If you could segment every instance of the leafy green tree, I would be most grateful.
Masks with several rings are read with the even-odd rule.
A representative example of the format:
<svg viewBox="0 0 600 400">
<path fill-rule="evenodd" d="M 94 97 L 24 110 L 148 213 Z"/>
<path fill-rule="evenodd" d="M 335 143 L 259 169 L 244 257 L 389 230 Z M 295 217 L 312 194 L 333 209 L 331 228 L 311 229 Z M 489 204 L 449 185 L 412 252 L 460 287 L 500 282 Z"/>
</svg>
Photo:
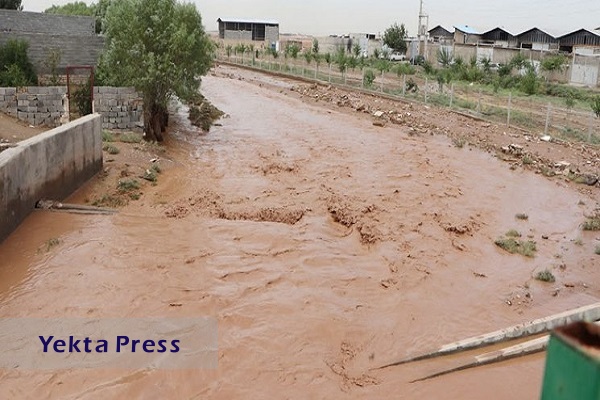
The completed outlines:
<svg viewBox="0 0 600 400">
<path fill-rule="evenodd" d="M 383 39 L 383 43 L 395 51 L 399 53 L 406 53 L 407 48 L 406 39 L 407 35 L 407 31 L 404 24 L 399 25 L 395 23 L 384 31 Z"/>
<path fill-rule="evenodd" d="M 303 53 L 303 55 L 307 64 L 310 64 L 313 58 L 313 56 L 311 52 L 307 51 Z"/>
<path fill-rule="evenodd" d="M 145 140 L 162 141 L 167 122 L 167 104 L 174 95 L 184 100 L 192 100 L 197 97 L 202 75 L 206 74 L 212 65 L 214 48 L 203 28 L 201 16 L 193 3 L 180 3 L 175 0 L 120 0 L 110 4 L 106 16 L 106 47 L 100 63 L 108 75 L 108 81 L 114 85 L 133 85 L 143 94 L 144 104 L 144 120 Z"/>
<path fill-rule="evenodd" d="M 21 11 L 23 8 L 22 4 L 21 6 L 22 0 L 0 0 L 0 9 L 9 9 Z"/>
<path fill-rule="evenodd" d="M 95 16 L 95 5 L 93 4 L 89 6 L 84 2 L 82 1 L 78 1 L 76 2 L 68 3 L 62 6 L 54 5 L 43 12 L 50 14 L 70 15 L 83 16 Z"/>
<path fill-rule="evenodd" d="M 288 43 L 286 46 L 285 53 L 286 51 L 286 55 L 290 56 L 294 59 L 298 59 L 297 58 L 300 51 L 301 50 L 299 45 L 295 43 Z"/>
<path fill-rule="evenodd" d="M 361 48 L 359 44 L 357 42 L 353 47 L 352 49 L 353 53 L 354 56 L 358 58 L 360 56 L 361 52 Z"/>
<path fill-rule="evenodd" d="M 318 39 L 314 38 L 312 44 L 312 51 L 313 55 L 314 55 L 318 56 L 319 52 L 319 43 Z"/>
<path fill-rule="evenodd" d="M 563 71 L 567 66 L 568 61 L 566 56 L 562 54 L 558 54 L 556 55 L 548 56 L 544 58 L 541 62 L 540 66 L 543 71 L 553 72 L 554 71 Z"/>
</svg>

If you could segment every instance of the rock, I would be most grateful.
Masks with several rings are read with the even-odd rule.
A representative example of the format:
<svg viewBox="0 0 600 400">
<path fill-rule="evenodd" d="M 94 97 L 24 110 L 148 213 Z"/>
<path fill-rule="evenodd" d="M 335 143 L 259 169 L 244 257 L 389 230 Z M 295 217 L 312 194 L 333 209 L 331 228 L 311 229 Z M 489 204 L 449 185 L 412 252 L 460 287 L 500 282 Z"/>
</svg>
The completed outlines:
<svg viewBox="0 0 600 400">
<path fill-rule="evenodd" d="M 550 142 L 552 141 L 552 137 L 548 135 L 546 135 L 541 137 L 540 136 L 540 140 L 541 140 L 545 142 Z"/>
<path fill-rule="evenodd" d="M 571 166 L 571 163 L 565 161 L 561 161 L 554 164 L 554 168 L 565 169 Z"/>
<path fill-rule="evenodd" d="M 374 121 L 373 124 L 374 126 L 383 127 L 385 126 L 385 122 L 380 120 L 376 121 Z"/>
<path fill-rule="evenodd" d="M 373 113 L 374 116 L 380 118 L 378 117 L 382 117 L 384 114 L 384 112 L 383 111 L 377 111 Z"/>
<path fill-rule="evenodd" d="M 599 180 L 598 176 L 592 175 L 585 175 L 583 176 L 582 177 L 582 183 L 590 186 L 594 186 L 598 181 Z"/>
</svg>

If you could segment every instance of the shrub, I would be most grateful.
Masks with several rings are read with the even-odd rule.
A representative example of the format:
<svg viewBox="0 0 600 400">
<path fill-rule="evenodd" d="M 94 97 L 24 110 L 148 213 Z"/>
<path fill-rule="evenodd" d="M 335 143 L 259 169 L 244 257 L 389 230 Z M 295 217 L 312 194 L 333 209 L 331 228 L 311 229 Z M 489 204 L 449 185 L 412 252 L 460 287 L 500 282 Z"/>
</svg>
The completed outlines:
<svg viewBox="0 0 600 400">
<path fill-rule="evenodd" d="M 582 229 L 585 231 L 600 231 L 600 217 L 596 217 L 594 218 L 588 218 L 584 223 Z"/>
<path fill-rule="evenodd" d="M 17 87 L 31 85 L 37 85 L 37 76 L 33 66 L 27 54 L 29 44 L 23 40 L 9 40 L 4 46 L 0 46 L 0 86 L 13 86 Z"/>
<path fill-rule="evenodd" d="M 376 78 L 375 73 L 372 69 L 366 69 L 364 73 L 364 81 L 366 86 L 368 87 L 372 86 Z"/>
<path fill-rule="evenodd" d="M 536 275 L 536 279 L 540 281 L 551 283 L 555 282 L 556 281 L 555 277 L 552 272 L 547 269 L 546 269 L 542 271 L 541 271 Z"/>
<path fill-rule="evenodd" d="M 596 117 L 600 118 L 600 96 L 596 96 L 592 99 L 591 103 L 591 107 L 596 116 Z"/>
</svg>

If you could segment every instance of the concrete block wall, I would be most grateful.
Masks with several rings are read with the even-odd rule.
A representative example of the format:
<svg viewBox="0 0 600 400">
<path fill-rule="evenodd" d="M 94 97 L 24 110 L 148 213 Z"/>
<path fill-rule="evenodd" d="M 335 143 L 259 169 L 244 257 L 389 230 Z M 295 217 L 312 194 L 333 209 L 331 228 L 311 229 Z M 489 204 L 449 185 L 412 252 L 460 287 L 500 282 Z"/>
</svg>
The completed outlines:
<svg viewBox="0 0 600 400">
<path fill-rule="evenodd" d="M 8 236 L 34 209 L 36 202 L 41 199 L 63 200 L 102 169 L 102 140 L 101 117 L 95 113 L 18 143 L 16 147 L 8 149 L 0 153 L 0 242 Z"/>
<path fill-rule="evenodd" d="M 73 36 L 84 35 L 88 36 L 95 35 L 95 18 L 84 16 L 73 16 L 49 14 L 33 12 L 0 9 L 0 32 L 20 32 L 44 34 L 57 35 L 71 35 Z"/>
<path fill-rule="evenodd" d="M 59 71 L 63 73 L 67 65 L 87 65 L 96 66 L 99 58 L 103 50 L 105 41 L 104 37 L 92 35 L 84 36 L 74 36 L 12 32 L 4 33 L 0 33 L 0 45 L 4 45 L 8 40 L 25 40 L 29 43 L 28 55 L 38 74 L 50 73 L 44 64 L 52 50 L 59 49 L 61 56 L 60 62 L 58 66 Z"/>
<path fill-rule="evenodd" d="M 36 87 L 14 88 L 0 88 L 0 111 L 34 126 L 44 125 L 50 127 L 58 126 L 69 121 L 69 108 L 66 85 L 56 87 Z M 143 99 L 134 88 L 100 87 L 94 87 L 94 111 L 101 114 L 102 119 L 101 123 L 103 129 L 132 129 L 143 121 Z"/>
<path fill-rule="evenodd" d="M 130 129 L 134 128 L 143 121 L 143 99 L 139 93 L 133 88 L 101 87 L 94 87 L 94 108 L 95 112 L 102 114 L 102 129 Z"/>
<path fill-rule="evenodd" d="M 51 127 L 58 126 L 67 119 L 67 110 L 66 87 L 27 87 L 18 89 L 14 88 L 0 88 L 0 111 L 12 116 L 33 126 L 44 125 Z"/>
</svg>

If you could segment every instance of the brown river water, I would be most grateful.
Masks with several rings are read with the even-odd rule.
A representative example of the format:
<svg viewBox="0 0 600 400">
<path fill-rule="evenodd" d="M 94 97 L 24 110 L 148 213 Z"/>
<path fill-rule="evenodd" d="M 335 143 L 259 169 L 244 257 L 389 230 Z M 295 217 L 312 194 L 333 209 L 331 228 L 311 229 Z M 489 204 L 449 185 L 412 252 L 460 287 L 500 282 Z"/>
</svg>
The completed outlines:
<svg viewBox="0 0 600 400">
<path fill-rule="evenodd" d="M 467 360 L 466 354 L 379 370 L 371 368 L 451 342 L 597 301 L 600 294 L 600 277 L 591 247 L 572 244 L 581 234 L 579 226 L 594 202 L 566 186 L 529 172 L 509 170 L 508 165 L 479 150 L 454 147 L 445 136 L 409 136 L 406 127 L 375 127 L 367 117 L 305 103 L 288 93 L 289 83 L 253 73 L 220 67 L 218 75 L 205 78 L 202 92 L 228 116 L 207 135 L 200 135 L 186 123 L 184 108 L 175 115 L 168 145 L 174 166 L 161 175 L 159 185 L 112 217 L 35 212 L 0 247 L 0 317 L 168 317 L 215 316 L 219 325 L 219 367 L 215 370 L 163 371 L 82 370 L 44 371 L 0 370 L 0 399 L 270 399 L 274 398 L 511 399 L 539 398 L 543 373 L 544 353 L 415 383 L 415 379 Z M 535 239 L 539 248 L 534 259 L 507 254 L 494 245 L 495 238 L 514 228 Z M 541 268 L 553 268 L 558 281 L 553 284 L 538 283 L 531 276 Z M 61 244 L 45 253 L 38 250 L 51 237 L 60 237 Z M 90 187 L 85 187 L 69 200 L 80 201 Z M 529 221 L 516 221 L 516 213 L 528 213 Z M 227 78 L 222 72 L 243 76 L 243 80 Z"/>
</svg>

